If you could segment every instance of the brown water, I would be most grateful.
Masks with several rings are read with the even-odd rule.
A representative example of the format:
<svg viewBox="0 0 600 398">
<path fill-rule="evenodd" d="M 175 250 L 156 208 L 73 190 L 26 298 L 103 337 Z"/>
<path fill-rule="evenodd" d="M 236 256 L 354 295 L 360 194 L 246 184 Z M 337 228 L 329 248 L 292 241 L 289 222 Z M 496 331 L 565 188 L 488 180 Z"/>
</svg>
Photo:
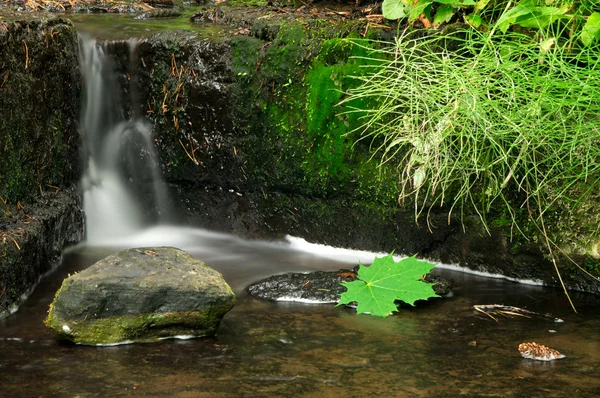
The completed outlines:
<svg viewBox="0 0 600 398">
<path fill-rule="evenodd" d="M 155 344 L 96 347 L 78 346 L 58 341 L 42 322 L 54 293 L 67 274 L 82 269 L 113 251 L 109 249 L 80 248 L 67 253 L 60 268 L 44 279 L 18 312 L 0 322 L 0 397 L 92 397 L 139 396 L 162 397 L 364 397 L 478 397 L 600 397 L 600 298 L 581 294 L 574 297 L 581 314 L 573 314 L 560 291 L 440 270 L 440 274 L 453 277 L 458 287 L 453 298 L 431 300 L 384 319 L 355 314 L 354 309 L 322 305 L 261 302 L 245 295 L 243 289 L 253 279 L 283 270 L 336 269 L 347 265 L 275 246 L 246 243 L 221 237 L 189 251 L 222 272 L 238 294 L 238 303 L 224 318 L 216 337 L 181 341 L 171 340 Z M 510 304 L 540 312 L 550 312 L 566 321 L 557 323 L 541 319 L 501 318 L 496 322 L 471 310 L 473 304 Z M 532 341 L 551 346 L 568 356 L 564 359 L 550 363 L 522 359 L 517 350 L 518 343 Z"/>
</svg>

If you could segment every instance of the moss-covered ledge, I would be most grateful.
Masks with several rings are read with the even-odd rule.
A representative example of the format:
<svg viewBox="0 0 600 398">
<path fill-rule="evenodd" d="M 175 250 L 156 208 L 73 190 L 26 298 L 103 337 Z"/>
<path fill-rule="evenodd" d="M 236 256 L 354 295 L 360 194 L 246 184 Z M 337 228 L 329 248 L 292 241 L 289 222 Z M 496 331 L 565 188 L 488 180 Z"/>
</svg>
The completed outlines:
<svg viewBox="0 0 600 398">
<path fill-rule="evenodd" d="M 84 215 L 77 190 L 72 188 L 54 192 L 49 192 L 33 204 L 27 204 L 21 209 L 13 212 L 11 218 L 0 222 L 0 319 L 17 310 L 18 306 L 28 295 L 43 275 L 53 269 L 60 261 L 62 249 L 66 246 L 78 243 L 83 237 Z"/>
<path fill-rule="evenodd" d="M 58 262 L 61 249 L 66 245 L 78 242 L 83 236 L 83 217 L 78 194 L 73 188 L 79 175 L 79 134 L 77 130 L 78 108 L 81 85 L 77 56 L 77 33 L 70 23 L 61 19 L 44 20 L 33 18 L 26 21 L 0 21 L 0 318 L 13 311 L 42 275 Z"/>
</svg>

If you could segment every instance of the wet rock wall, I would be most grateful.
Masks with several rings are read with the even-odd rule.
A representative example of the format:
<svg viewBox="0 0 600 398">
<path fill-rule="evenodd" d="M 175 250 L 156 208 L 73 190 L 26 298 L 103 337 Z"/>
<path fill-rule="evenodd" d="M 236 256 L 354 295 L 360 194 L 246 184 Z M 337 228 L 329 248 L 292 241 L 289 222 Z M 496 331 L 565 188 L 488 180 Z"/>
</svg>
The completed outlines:
<svg viewBox="0 0 600 398">
<path fill-rule="evenodd" d="M 0 319 L 14 309 L 44 273 L 48 272 L 58 262 L 63 246 L 78 242 L 83 236 L 83 217 L 78 194 L 73 188 L 79 176 L 79 134 L 77 130 L 78 109 L 81 86 L 77 56 L 77 33 L 70 23 L 61 19 L 45 21 L 32 19 L 28 21 L 0 21 Z"/>
<path fill-rule="evenodd" d="M 157 132 L 157 143 L 167 179 L 178 202 L 183 222 L 250 238 L 268 238 L 290 234 L 329 245 L 411 254 L 461 265 L 479 271 L 505 275 L 512 278 L 538 280 L 550 285 L 559 285 L 554 268 L 536 232 L 532 231 L 528 241 L 511 238 L 510 226 L 494 223 L 490 233 L 483 228 L 476 217 L 464 217 L 464 224 L 448 215 L 447 209 L 432 209 L 428 220 L 415 221 L 412 206 L 397 204 L 397 165 L 378 166 L 377 159 L 371 159 L 371 142 L 357 141 L 356 116 L 345 112 L 361 103 L 338 105 L 344 98 L 342 92 L 356 83 L 352 76 L 360 75 L 365 49 L 339 39 L 347 36 L 361 41 L 353 24 L 320 25 L 316 22 L 280 21 L 270 25 L 263 22 L 250 23 L 245 34 L 222 39 L 200 39 L 184 34 L 158 34 L 139 45 L 140 78 L 146 113 L 154 122 Z M 566 258 L 560 258 L 563 276 L 569 288 L 600 293 L 600 282 L 569 265 Z M 596 268 L 598 262 L 582 254 L 578 260 Z"/>
</svg>

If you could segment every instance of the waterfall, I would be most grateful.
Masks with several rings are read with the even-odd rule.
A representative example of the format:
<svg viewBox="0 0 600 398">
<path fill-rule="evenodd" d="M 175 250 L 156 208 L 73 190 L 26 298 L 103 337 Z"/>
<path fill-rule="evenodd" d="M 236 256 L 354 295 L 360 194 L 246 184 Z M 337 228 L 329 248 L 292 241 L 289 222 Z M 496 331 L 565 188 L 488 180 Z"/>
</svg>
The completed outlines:
<svg viewBox="0 0 600 398">
<path fill-rule="evenodd" d="M 138 232 L 150 224 L 167 221 L 169 209 L 166 185 L 163 180 L 153 140 L 151 126 L 139 112 L 135 82 L 135 49 L 137 44 L 134 40 L 123 43 L 129 47 L 129 89 L 123 88 L 114 66 L 114 61 L 103 46 L 91 38 L 81 35 L 79 39 L 80 66 L 83 78 L 83 98 L 80 128 L 84 145 L 84 173 L 81 181 L 86 219 L 86 236 L 89 243 L 95 244 L 127 237 Z M 129 92 L 129 108 L 122 98 Z"/>
</svg>

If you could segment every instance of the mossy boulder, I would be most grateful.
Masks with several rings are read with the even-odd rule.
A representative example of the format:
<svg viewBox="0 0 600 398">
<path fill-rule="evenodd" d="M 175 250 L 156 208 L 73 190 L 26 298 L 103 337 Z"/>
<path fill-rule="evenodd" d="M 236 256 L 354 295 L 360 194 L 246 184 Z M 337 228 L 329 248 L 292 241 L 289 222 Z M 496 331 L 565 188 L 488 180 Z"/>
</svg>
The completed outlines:
<svg viewBox="0 0 600 398">
<path fill-rule="evenodd" d="M 82 344 L 98 345 L 139 342 L 150 342 L 178 336 L 206 336 L 215 334 L 222 318 L 235 304 L 235 295 L 220 273 L 191 257 L 187 252 L 170 247 L 128 249 L 112 255 L 96 263 L 89 268 L 66 279 L 57 293 L 45 322 L 47 326 L 55 331 L 61 338 Z"/>
</svg>

